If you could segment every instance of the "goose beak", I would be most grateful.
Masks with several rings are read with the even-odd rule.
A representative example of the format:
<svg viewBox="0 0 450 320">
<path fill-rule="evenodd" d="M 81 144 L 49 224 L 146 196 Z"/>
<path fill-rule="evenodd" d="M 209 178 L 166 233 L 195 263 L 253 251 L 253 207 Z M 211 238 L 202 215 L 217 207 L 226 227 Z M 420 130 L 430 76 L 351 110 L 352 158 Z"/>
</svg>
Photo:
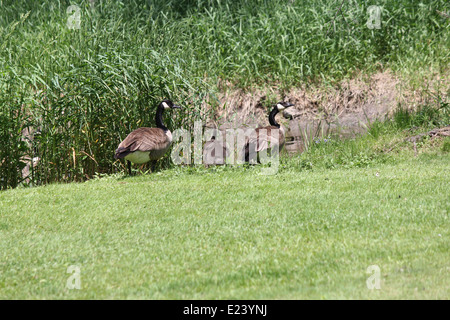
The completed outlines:
<svg viewBox="0 0 450 320">
<path fill-rule="evenodd" d="M 177 105 L 173 105 L 172 108 L 175 109 L 181 109 L 181 107 Z"/>
<path fill-rule="evenodd" d="M 286 107 L 291 107 L 295 105 L 291 103 L 290 103 L 284 107 L 288 108 Z"/>
</svg>

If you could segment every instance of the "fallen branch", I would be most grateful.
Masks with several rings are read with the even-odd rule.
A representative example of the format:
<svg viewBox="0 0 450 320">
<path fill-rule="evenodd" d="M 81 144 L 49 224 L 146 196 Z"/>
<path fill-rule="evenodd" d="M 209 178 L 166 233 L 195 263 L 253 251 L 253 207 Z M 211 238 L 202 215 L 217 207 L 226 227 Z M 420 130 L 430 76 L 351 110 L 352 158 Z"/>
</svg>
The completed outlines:
<svg viewBox="0 0 450 320">
<path fill-rule="evenodd" d="M 418 135 L 411 137 L 406 138 L 405 141 L 414 142 L 414 143 L 422 139 L 423 137 L 428 136 L 433 139 L 439 136 L 450 136 L 450 126 L 446 126 L 446 127 L 435 129 L 432 130 L 426 133 L 422 133 Z"/>
<path fill-rule="evenodd" d="M 425 136 L 429 136 L 432 139 L 436 138 L 440 136 L 450 136 L 450 126 L 446 126 L 446 127 L 434 129 L 428 132 L 419 134 L 411 137 L 408 137 L 396 143 L 388 149 L 384 151 L 384 153 L 388 153 L 392 151 L 397 145 L 403 142 L 412 142 L 414 145 L 414 150 L 416 155 L 417 153 L 417 142 L 421 141 Z"/>
</svg>

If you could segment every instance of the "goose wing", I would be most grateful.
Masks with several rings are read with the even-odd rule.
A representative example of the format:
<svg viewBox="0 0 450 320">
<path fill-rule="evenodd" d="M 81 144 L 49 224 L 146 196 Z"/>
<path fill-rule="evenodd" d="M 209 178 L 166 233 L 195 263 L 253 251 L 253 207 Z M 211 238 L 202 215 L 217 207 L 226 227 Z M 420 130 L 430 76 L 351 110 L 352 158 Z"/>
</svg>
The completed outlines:
<svg viewBox="0 0 450 320">
<path fill-rule="evenodd" d="M 136 151 L 152 151 L 165 150 L 170 146 L 171 140 L 162 129 L 158 128 L 150 128 L 142 127 L 144 128 L 139 128 L 133 131 L 121 142 L 116 150 L 115 154 L 115 158 L 118 159 L 123 158 L 129 154 Z"/>
<path fill-rule="evenodd" d="M 256 160 L 256 154 L 261 151 L 271 148 L 275 145 L 279 145 L 279 151 L 284 146 L 285 140 L 284 133 L 278 127 L 272 126 L 268 126 L 255 129 L 256 134 L 248 139 L 244 147 L 244 151 L 245 161 L 254 163 Z M 278 136 L 272 131 L 273 130 L 278 130 Z"/>
<path fill-rule="evenodd" d="M 248 144 L 252 144 L 256 146 L 255 147 L 256 152 L 259 152 L 272 146 L 275 144 L 277 144 L 281 147 L 284 143 L 285 138 L 283 132 L 278 128 L 274 126 L 269 126 L 267 127 L 258 128 L 254 131 L 256 131 L 256 135 L 248 140 Z M 278 136 L 272 131 L 273 130 L 278 130 Z"/>
</svg>

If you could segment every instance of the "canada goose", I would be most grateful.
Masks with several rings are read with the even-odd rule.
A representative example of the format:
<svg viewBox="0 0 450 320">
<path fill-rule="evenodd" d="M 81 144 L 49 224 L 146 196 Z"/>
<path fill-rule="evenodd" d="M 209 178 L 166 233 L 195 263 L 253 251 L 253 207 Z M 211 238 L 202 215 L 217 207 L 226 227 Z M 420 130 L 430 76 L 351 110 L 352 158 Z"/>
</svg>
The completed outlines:
<svg viewBox="0 0 450 320">
<path fill-rule="evenodd" d="M 279 150 L 281 150 L 285 143 L 285 135 L 284 128 L 277 123 L 275 119 L 276 114 L 286 108 L 290 107 L 295 105 L 288 102 L 278 102 L 271 111 L 269 115 L 269 120 L 270 126 L 255 128 L 256 134 L 254 137 L 250 137 L 246 142 L 244 147 L 244 151 L 245 161 L 248 162 L 251 160 L 257 160 L 255 159 L 250 159 L 250 150 L 254 151 L 255 153 L 263 150 L 269 148 L 269 142 L 271 145 L 275 144 L 279 144 Z M 271 131 L 275 129 L 279 130 L 278 141 L 274 141 Z"/>
<path fill-rule="evenodd" d="M 220 135 L 216 134 L 212 136 L 210 140 L 205 143 L 203 150 L 203 164 L 207 166 L 212 165 L 222 165 L 226 164 L 226 159 L 230 154 L 230 150 L 228 150 L 226 143 L 226 135 L 219 132 Z M 222 139 L 217 139 L 217 136 L 222 137 Z"/>
<path fill-rule="evenodd" d="M 152 170 L 153 171 L 156 161 L 163 156 L 170 146 L 172 142 L 172 135 L 169 129 L 162 124 L 162 114 L 165 109 L 171 109 L 180 108 L 178 105 L 174 105 L 172 101 L 165 99 L 158 105 L 155 118 L 157 128 L 142 127 L 131 132 L 119 145 L 115 153 L 115 159 L 120 159 L 124 158 L 128 163 L 128 171 L 131 176 L 131 163 L 140 164 L 146 163 L 149 161 L 153 161 Z"/>
</svg>

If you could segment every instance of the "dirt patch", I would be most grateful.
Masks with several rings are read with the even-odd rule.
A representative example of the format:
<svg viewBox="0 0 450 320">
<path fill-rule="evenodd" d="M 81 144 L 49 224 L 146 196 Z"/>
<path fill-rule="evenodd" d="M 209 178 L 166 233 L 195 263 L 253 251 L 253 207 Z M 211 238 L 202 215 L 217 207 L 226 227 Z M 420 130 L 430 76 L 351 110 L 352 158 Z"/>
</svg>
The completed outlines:
<svg viewBox="0 0 450 320">
<path fill-rule="evenodd" d="M 414 107 L 422 103 L 427 103 L 424 100 L 438 96 L 442 99 L 448 99 L 449 81 L 448 77 L 444 79 L 437 77 L 424 80 L 423 90 L 417 90 L 407 89 L 404 81 L 402 81 L 390 71 L 384 71 L 365 78 L 364 75 L 345 81 L 333 86 L 328 86 L 297 88 L 282 92 L 276 88 L 259 88 L 248 92 L 241 89 L 227 90 L 219 94 L 216 102 L 218 106 L 212 118 L 206 123 L 207 127 L 221 128 L 256 127 L 266 125 L 268 112 L 272 105 L 279 101 L 288 101 L 296 105 L 283 112 L 285 119 L 279 116 L 278 121 L 284 125 L 287 130 L 287 137 L 292 137 L 291 143 L 287 143 L 286 148 L 291 151 L 297 151 L 302 149 L 298 142 L 305 139 L 305 135 L 318 136 L 337 132 L 341 135 L 349 135 L 365 131 L 368 123 L 378 119 L 383 120 L 400 104 L 404 107 Z"/>
</svg>

